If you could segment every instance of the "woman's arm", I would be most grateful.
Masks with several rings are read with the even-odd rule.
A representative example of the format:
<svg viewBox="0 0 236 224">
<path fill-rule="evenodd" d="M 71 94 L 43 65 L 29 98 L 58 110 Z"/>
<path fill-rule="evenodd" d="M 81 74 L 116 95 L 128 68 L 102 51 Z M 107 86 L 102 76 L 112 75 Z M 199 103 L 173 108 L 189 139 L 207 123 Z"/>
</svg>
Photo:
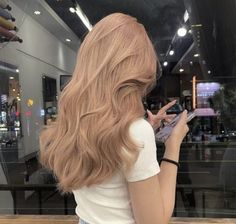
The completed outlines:
<svg viewBox="0 0 236 224">
<path fill-rule="evenodd" d="M 177 167 L 173 164 L 162 161 L 164 162 L 161 165 L 161 171 L 159 174 L 144 180 L 135 182 L 128 182 L 128 187 L 133 211 L 135 219 L 137 224 L 168 224 L 173 212 L 175 197 L 176 180 L 177 172 Z M 184 137 L 188 131 L 188 128 L 186 123 L 187 119 L 187 114 L 185 110 L 182 115 L 178 123 L 173 130 L 170 137 L 168 139 L 165 144 L 166 146 L 165 156 L 166 158 L 174 160 L 178 162 L 179 156 L 180 145 Z"/>
</svg>

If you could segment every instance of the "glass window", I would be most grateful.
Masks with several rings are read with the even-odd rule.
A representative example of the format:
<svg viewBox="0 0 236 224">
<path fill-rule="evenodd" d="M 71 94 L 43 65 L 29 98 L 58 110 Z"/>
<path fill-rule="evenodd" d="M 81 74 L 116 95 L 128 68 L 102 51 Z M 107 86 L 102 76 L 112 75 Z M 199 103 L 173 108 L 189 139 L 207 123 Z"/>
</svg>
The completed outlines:
<svg viewBox="0 0 236 224">
<path fill-rule="evenodd" d="M 75 214 L 75 203 L 72 195 L 62 195 L 57 191 L 55 175 L 41 166 L 38 160 L 39 144 L 39 133 L 45 124 L 55 121 L 57 114 L 57 104 L 62 90 L 70 79 L 74 69 L 78 49 L 82 40 L 93 25 L 103 17 L 113 12 L 119 11 L 135 16 L 145 27 L 157 51 L 162 73 L 158 78 L 156 86 L 148 95 L 145 100 L 145 107 L 155 113 L 170 100 L 177 99 L 177 103 L 167 113 L 179 114 L 185 109 L 195 112 L 196 117 L 189 122 L 189 132 L 181 146 L 180 165 L 177 181 L 176 201 L 174 216 L 185 217 L 220 217 L 235 218 L 236 200 L 236 179 L 235 175 L 236 163 L 236 50 L 235 40 L 236 32 L 235 12 L 236 8 L 235 0 L 184 0 L 158 1 L 154 0 L 138 1 L 132 8 L 133 1 L 91 1 L 82 1 L 77 5 L 79 1 L 42 1 L 12 0 L 7 2 L 6 6 L 0 4 L 0 165 L 0 214 Z M 157 141 L 157 161 L 162 158 L 164 151 L 163 143 Z M 82 20 L 75 11 L 75 6 L 79 6 L 86 18 Z"/>
</svg>

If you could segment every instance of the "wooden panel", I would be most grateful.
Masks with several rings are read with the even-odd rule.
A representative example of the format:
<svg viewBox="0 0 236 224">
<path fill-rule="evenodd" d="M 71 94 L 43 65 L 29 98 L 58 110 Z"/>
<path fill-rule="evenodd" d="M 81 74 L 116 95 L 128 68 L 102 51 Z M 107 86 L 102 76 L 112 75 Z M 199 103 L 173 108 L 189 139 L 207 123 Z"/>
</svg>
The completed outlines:
<svg viewBox="0 0 236 224">
<path fill-rule="evenodd" d="M 0 216 L 0 224 L 78 224 L 79 220 L 76 216 L 72 216 L 66 215 L 68 216 L 60 215 L 4 215 Z M 221 223 L 228 224 L 236 224 L 236 219 L 224 219 L 216 218 L 218 219 L 208 218 L 184 218 L 180 217 L 182 218 L 172 218 L 170 224 L 187 224 L 185 223 L 192 224 L 217 224 Z"/>
</svg>

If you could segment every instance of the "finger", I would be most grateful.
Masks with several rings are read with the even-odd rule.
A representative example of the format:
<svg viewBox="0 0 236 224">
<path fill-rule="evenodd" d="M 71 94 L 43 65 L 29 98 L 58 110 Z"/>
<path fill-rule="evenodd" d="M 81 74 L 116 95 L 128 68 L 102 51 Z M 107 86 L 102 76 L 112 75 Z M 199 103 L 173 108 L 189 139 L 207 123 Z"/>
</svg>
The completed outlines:
<svg viewBox="0 0 236 224">
<path fill-rule="evenodd" d="M 151 111 L 149 111 L 148 109 L 146 110 L 149 117 L 150 117 L 154 116 Z"/>
<path fill-rule="evenodd" d="M 168 114 L 170 115 L 165 115 L 161 116 L 164 118 L 161 118 L 166 120 L 167 119 L 171 119 L 171 120 L 176 117 L 176 114 Z"/>
<path fill-rule="evenodd" d="M 165 119 L 165 122 L 169 123 L 174 119 Z"/>
<path fill-rule="evenodd" d="M 174 100 L 170 102 L 164 106 L 158 111 L 160 112 L 164 112 L 173 106 L 176 102 L 176 100 Z"/>
<path fill-rule="evenodd" d="M 187 110 L 184 110 L 182 113 L 178 122 L 177 125 L 183 126 L 187 124 Z"/>
</svg>

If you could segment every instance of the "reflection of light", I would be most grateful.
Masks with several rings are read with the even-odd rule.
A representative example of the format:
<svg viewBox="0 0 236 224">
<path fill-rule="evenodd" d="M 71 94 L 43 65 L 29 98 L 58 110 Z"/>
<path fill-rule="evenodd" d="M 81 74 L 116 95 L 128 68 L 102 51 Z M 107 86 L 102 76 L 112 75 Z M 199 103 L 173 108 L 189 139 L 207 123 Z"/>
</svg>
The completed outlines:
<svg viewBox="0 0 236 224">
<path fill-rule="evenodd" d="M 15 131 L 19 131 L 21 129 L 17 127 L 16 126 Z"/>
<path fill-rule="evenodd" d="M 28 107 L 33 106 L 34 101 L 32 99 L 28 99 L 27 104 Z"/>
<path fill-rule="evenodd" d="M 175 51 L 174 53 L 174 50 L 170 50 L 169 55 L 172 55 L 170 56 L 174 55 Z"/>
<path fill-rule="evenodd" d="M 179 37 L 184 37 L 187 33 L 187 29 L 184 27 L 182 27 L 178 29 L 177 33 Z"/>
<path fill-rule="evenodd" d="M 71 7 L 70 6 L 69 10 L 71 13 L 75 13 L 76 12 L 75 8 Z"/>
<path fill-rule="evenodd" d="M 41 12 L 37 10 L 35 11 L 34 12 L 35 15 L 40 15 L 41 13 Z"/>
<path fill-rule="evenodd" d="M 8 128 L 5 128 L 1 127 L 0 130 L 3 131 L 8 131 Z"/>
<path fill-rule="evenodd" d="M 66 41 L 67 42 L 71 42 L 71 39 L 67 38 Z"/>
<path fill-rule="evenodd" d="M 182 68 L 178 70 L 182 73 L 183 71 L 184 73 L 184 69 Z"/>
<path fill-rule="evenodd" d="M 184 22 L 187 22 L 189 18 L 189 14 L 187 10 L 186 10 L 184 14 Z"/>
<path fill-rule="evenodd" d="M 75 11 L 78 16 L 84 24 L 88 29 L 90 31 L 92 30 L 92 26 L 89 21 L 85 14 L 83 12 L 78 4 L 77 3 L 76 10 L 77 11 Z"/>
<path fill-rule="evenodd" d="M 166 67 L 168 64 L 168 62 L 166 61 L 162 64 Z"/>
<path fill-rule="evenodd" d="M 11 80 L 13 80 L 15 78 L 11 76 L 11 77 L 8 78 Z"/>
<path fill-rule="evenodd" d="M 27 116 L 31 116 L 32 115 L 31 111 L 26 111 L 25 114 Z"/>
<path fill-rule="evenodd" d="M 194 57 L 199 57 L 199 54 L 194 54 Z"/>
<path fill-rule="evenodd" d="M 41 109 L 40 114 L 41 116 L 45 116 L 45 110 L 43 109 Z"/>
<path fill-rule="evenodd" d="M 196 107 L 196 76 L 193 76 L 192 85 L 192 97 L 193 109 L 197 108 Z"/>
</svg>

